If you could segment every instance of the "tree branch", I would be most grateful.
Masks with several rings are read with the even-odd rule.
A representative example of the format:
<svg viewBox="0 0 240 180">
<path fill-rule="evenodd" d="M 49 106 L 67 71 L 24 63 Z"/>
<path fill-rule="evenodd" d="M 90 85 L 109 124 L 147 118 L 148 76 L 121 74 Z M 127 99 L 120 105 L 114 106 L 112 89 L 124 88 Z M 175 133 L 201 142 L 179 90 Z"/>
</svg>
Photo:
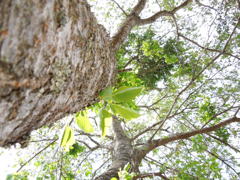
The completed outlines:
<svg viewBox="0 0 240 180">
<path fill-rule="evenodd" d="M 215 153 L 213 153 L 207 150 L 206 152 L 207 152 L 211 155 L 219 160 L 229 168 L 239 177 L 240 177 L 238 172 L 230 165 L 222 158 Z"/>
<path fill-rule="evenodd" d="M 119 3 L 114 0 L 110 0 L 114 2 L 123 13 L 125 16 L 129 16 L 128 15 L 125 11 L 119 4 Z"/>
<path fill-rule="evenodd" d="M 217 12 L 217 8 L 216 10 L 215 8 L 208 5 L 206 5 L 202 3 L 198 0 L 195 0 L 197 5 L 205 7 L 213 10 Z"/>
<path fill-rule="evenodd" d="M 214 131 L 229 124 L 236 122 L 240 122 L 240 118 L 235 117 L 231 118 L 215 125 L 210 127 L 205 128 L 184 133 L 179 133 L 169 137 L 155 140 L 150 141 L 141 147 L 142 150 L 143 148 L 146 154 L 154 149 L 158 147 L 166 144 L 171 142 L 183 139 L 187 139 L 198 134 L 206 134 L 210 132 Z"/>
<path fill-rule="evenodd" d="M 219 52 L 219 53 L 223 51 L 221 50 L 211 48 L 205 47 L 201 45 L 197 42 L 191 39 L 189 39 L 189 38 L 185 36 L 180 33 L 178 33 L 178 37 L 179 36 L 195 45 L 200 48 L 211 52 Z M 240 57 L 236 56 L 238 55 L 234 55 L 232 54 L 227 52 L 223 52 L 223 54 L 231 56 L 240 60 Z"/>
<path fill-rule="evenodd" d="M 214 139 L 218 141 L 232 149 L 237 152 L 240 153 L 240 150 L 226 142 L 219 138 L 213 135 L 209 134 L 207 135 Z"/>
<path fill-rule="evenodd" d="M 133 9 L 130 14 L 123 22 L 121 26 L 117 32 L 112 38 L 111 43 L 113 50 L 115 51 L 119 48 L 122 43 L 127 37 L 133 27 L 138 24 L 139 18 L 140 20 L 139 15 L 145 6 L 146 2 L 146 0 L 139 0 L 137 4 Z"/>
<path fill-rule="evenodd" d="M 49 147 L 57 141 L 59 139 L 55 139 L 55 140 L 48 144 L 46 145 L 48 146 L 46 146 L 37 153 L 23 164 L 22 164 L 16 172 L 18 172 L 32 160 L 37 156 L 40 154 Z"/>
<path fill-rule="evenodd" d="M 181 4 L 173 9 L 174 10 L 168 11 L 166 10 L 160 11 L 150 17 L 145 19 L 141 19 L 138 21 L 138 25 L 142 25 L 149 24 L 154 22 L 159 18 L 165 16 L 172 16 L 179 10 L 185 7 L 193 1 L 191 0 L 187 0 Z"/>
<path fill-rule="evenodd" d="M 147 0 L 139 0 L 136 6 L 135 6 L 131 12 L 131 14 L 139 15 L 144 8 L 146 4 Z"/>
</svg>

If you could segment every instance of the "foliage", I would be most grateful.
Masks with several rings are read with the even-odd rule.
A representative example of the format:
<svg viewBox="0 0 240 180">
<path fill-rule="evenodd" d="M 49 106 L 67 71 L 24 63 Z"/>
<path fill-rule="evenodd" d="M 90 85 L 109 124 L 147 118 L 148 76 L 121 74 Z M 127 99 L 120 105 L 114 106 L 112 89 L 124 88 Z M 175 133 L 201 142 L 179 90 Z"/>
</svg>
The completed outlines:
<svg viewBox="0 0 240 180">
<path fill-rule="evenodd" d="M 129 173 L 131 166 L 129 163 L 125 165 L 123 169 L 118 172 L 118 173 L 120 180 L 132 180 L 133 178 L 136 174 L 137 173 Z"/>
<path fill-rule="evenodd" d="M 91 124 L 89 119 L 87 115 L 87 111 L 82 111 L 76 114 L 76 122 L 79 127 L 79 128 L 88 133 L 92 133 L 94 130 L 92 125 Z"/>
<path fill-rule="evenodd" d="M 73 130 L 68 126 L 66 126 L 63 134 L 61 142 L 61 146 L 64 147 L 64 148 L 67 152 L 71 146 L 75 143 L 74 135 L 73 134 Z"/>
<path fill-rule="evenodd" d="M 139 85 L 143 84 L 147 87 L 152 88 L 156 86 L 158 81 L 163 79 L 166 80 L 171 73 L 171 71 L 175 66 L 179 64 L 179 61 L 182 61 L 183 53 L 185 50 L 183 46 L 183 42 L 170 38 L 166 42 L 162 42 L 160 37 L 157 37 L 155 33 L 150 29 L 149 29 L 142 34 L 133 33 L 129 34 L 129 38 L 122 46 L 119 50 L 117 54 L 118 63 L 119 69 L 125 68 L 129 66 L 134 70 L 131 71 L 137 72 L 136 75 L 135 80 L 130 79 L 129 74 L 131 73 L 120 73 L 119 78 L 122 82 L 120 83 L 127 83 L 127 81 L 135 81 L 135 83 L 139 83 Z"/>
<path fill-rule="evenodd" d="M 116 54 L 118 72 L 115 86 L 110 86 L 101 91 L 97 103 L 75 114 L 74 119 L 67 120 L 54 124 L 50 132 L 47 127 L 41 129 L 32 137 L 31 141 L 37 141 L 33 148 L 28 149 L 27 155 L 34 154 L 49 143 L 49 139 L 61 140 L 60 144 L 65 151 L 60 150 L 58 143 L 54 143 L 33 160 L 34 172 L 30 166 L 17 173 L 8 176 L 9 179 L 29 179 L 33 178 L 44 179 L 91 179 L 104 172 L 110 165 L 114 147 L 114 133 L 111 128 L 113 116 L 121 120 L 126 134 L 130 138 L 133 147 L 138 148 L 152 140 L 162 139 L 184 133 L 211 127 L 234 116 L 239 116 L 240 100 L 240 76 L 239 49 L 240 41 L 238 20 L 239 16 L 237 1 L 224 1 L 220 3 L 215 0 L 211 0 L 205 5 L 198 4 L 190 5 L 181 12 L 171 16 L 164 17 L 155 24 L 136 28 L 131 32 Z M 153 149 L 142 161 L 139 168 L 142 175 L 154 172 L 160 173 L 170 179 L 182 180 L 199 179 L 240 179 L 240 165 L 238 159 L 240 146 L 238 142 L 239 136 L 239 124 L 235 123 L 217 129 L 207 133 L 201 133 L 186 139 L 181 139 Z M 150 12 L 159 5 L 166 10 L 171 10 L 182 2 L 171 0 L 172 1 L 161 0 L 150 4 L 145 10 Z M 118 172 L 121 179 L 132 179 L 135 174 L 131 172 L 130 163 Z M 103 9 L 109 19 L 109 12 L 116 11 L 116 7 L 111 3 L 111 9 Z M 27 161 L 30 157 L 26 156 L 20 161 L 20 165 Z M 59 128 L 64 130 L 63 137 L 59 136 Z M 129 3 L 122 3 L 123 8 Z M 42 139 L 47 141 L 37 142 Z M 126 12 L 130 11 L 128 6 Z"/>
</svg>

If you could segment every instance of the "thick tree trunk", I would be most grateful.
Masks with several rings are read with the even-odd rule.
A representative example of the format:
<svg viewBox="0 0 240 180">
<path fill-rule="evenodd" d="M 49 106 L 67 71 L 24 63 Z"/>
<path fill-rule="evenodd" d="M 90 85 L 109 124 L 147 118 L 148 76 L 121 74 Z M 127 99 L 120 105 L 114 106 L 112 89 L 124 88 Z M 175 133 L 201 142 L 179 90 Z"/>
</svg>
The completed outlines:
<svg viewBox="0 0 240 180">
<path fill-rule="evenodd" d="M 10 0 L 2 0 L 0 3 L 0 108 L 0 146 L 5 146 L 19 142 L 23 142 L 29 135 L 31 131 L 45 125 L 56 121 L 63 117 L 68 113 L 74 113 L 93 103 L 102 89 L 111 84 L 115 73 L 115 61 L 114 54 L 110 47 L 110 40 L 103 26 L 97 24 L 95 17 L 91 12 L 89 6 L 85 0 L 43 0 L 39 1 L 29 0 L 14 1 Z"/>
</svg>

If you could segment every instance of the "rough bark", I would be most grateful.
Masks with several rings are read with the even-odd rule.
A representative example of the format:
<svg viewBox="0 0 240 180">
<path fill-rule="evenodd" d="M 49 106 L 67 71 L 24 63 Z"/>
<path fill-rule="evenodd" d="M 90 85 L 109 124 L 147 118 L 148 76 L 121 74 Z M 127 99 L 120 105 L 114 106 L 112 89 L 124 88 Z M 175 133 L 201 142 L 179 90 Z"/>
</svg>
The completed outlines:
<svg viewBox="0 0 240 180">
<path fill-rule="evenodd" d="M 85 0 L 44 0 L 40 1 L 28 0 L 17 1 L 7 0 L 2 0 L 0 3 L 0 108 L 0 146 L 5 146 L 19 142 L 23 142 L 29 135 L 31 131 L 47 124 L 52 123 L 67 115 L 67 113 L 74 113 L 93 103 L 96 99 L 100 91 L 111 83 L 115 73 L 115 59 L 110 46 L 110 39 L 104 27 L 98 24 L 94 16 L 91 12 L 89 6 Z"/>
<path fill-rule="evenodd" d="M 115 117 L 113 117 L 113 121 L 112 125 L 114 133 L 114 147 L 112 161 L 110 168 L 102 174 L 96 178 L 94 179 L 97 180 L 109 180 L 114 177 L 119 178 L 118 173 L 126 165 L 129 163 L 131 165 L 130 172 L 139 172 L 139 166 L 144 156 L 145 156 L 144 151 L 136 149 L 132 146 L 132 143 L 130 138 L 126 136 L 126 135 L 121 125 L 121 121 L 120 121 Z"/>
<path fill-rule="evenodd" d="M 131 159 L 133 155 L 133 147 L 132 147 L 130 139 L 126 136 L 122 128 L 121 123 L 116 117 L 113 117 L 113 121 L 112 125 L 115 137 L 114 138 L 114 146 L 113 155 L 112 159 L 113 159 L 111 166 L 107 171 L 96 178 L 95 180 L 108 180 L 114 177 L 118 177 L 118 173 L 120 169 L 124 169 L 123 168 L 126 164 L 131 162 Z"/>
</svg>

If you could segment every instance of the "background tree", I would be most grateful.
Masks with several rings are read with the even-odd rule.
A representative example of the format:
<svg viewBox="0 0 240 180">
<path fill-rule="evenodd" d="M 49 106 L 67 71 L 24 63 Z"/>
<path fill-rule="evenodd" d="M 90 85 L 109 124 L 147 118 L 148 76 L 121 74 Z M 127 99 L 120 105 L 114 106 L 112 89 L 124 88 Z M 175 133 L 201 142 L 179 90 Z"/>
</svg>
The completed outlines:
<svg viewBox="0 0 240 180">
<path fill-rule="evenodd" d="M 108 36 L 104 27 L 98 24 L 86 1 L 50 1 L 39 4 L 34 2 L 22 3 L 3 1 L 1 3 L 1 62 L 0 66 L 1 78 L 0 145 L 5 146 L 19 141 L 24 147 L 30 131 L 45 125 L 49 125 L 64 116 L 83 110 L 64 122 L 52 124 L 50 133 L 48 133 L 49 127 L 45 127 L 34 133 L 30 141 L 29 151 L 36 151 L 33 156 L 21 162 L 16 174 L 12 174 L 8 178 L 23 179 L 34 177 L 41 179 L 109 179 L 113 178 L 132 179 L 151 178 L 160 179 L 238 179 L 240 170 L 237 157 L 239 153 L 238 132 L 240 119 L 238 114 L 240 106 L 239 101 L 239 46 L 240 42 L 239 29 L 240 22 L 239 15 L 240 1 L 210 1 L 205 4 L 201 1 L 150 1 L 140 0 L 129 3 L 112 1 L 106 14 L 111 23 L 111 6 L 115 14 L 122 13 L 122 21 L 115 34 Z M 58 131 L 66 125 L 65 134 L 62 138 Z M 106 130 L 112 117 L 112 130 L 106 134 Z M 25 166 L 31 164 L 37 167 L 35 171 L 30 172 L 31 166 Z M 59 147 L 60 140 L 66 151 Z M 139 111 L 142 117 L 129 121 L 138 116 Z M 142 89 L 140 96 L 134 101 Z M 87 111 L 91 120 L 86 115 Z M 75 118 L 77 123 L 73 123 Z"/>
</svg>

